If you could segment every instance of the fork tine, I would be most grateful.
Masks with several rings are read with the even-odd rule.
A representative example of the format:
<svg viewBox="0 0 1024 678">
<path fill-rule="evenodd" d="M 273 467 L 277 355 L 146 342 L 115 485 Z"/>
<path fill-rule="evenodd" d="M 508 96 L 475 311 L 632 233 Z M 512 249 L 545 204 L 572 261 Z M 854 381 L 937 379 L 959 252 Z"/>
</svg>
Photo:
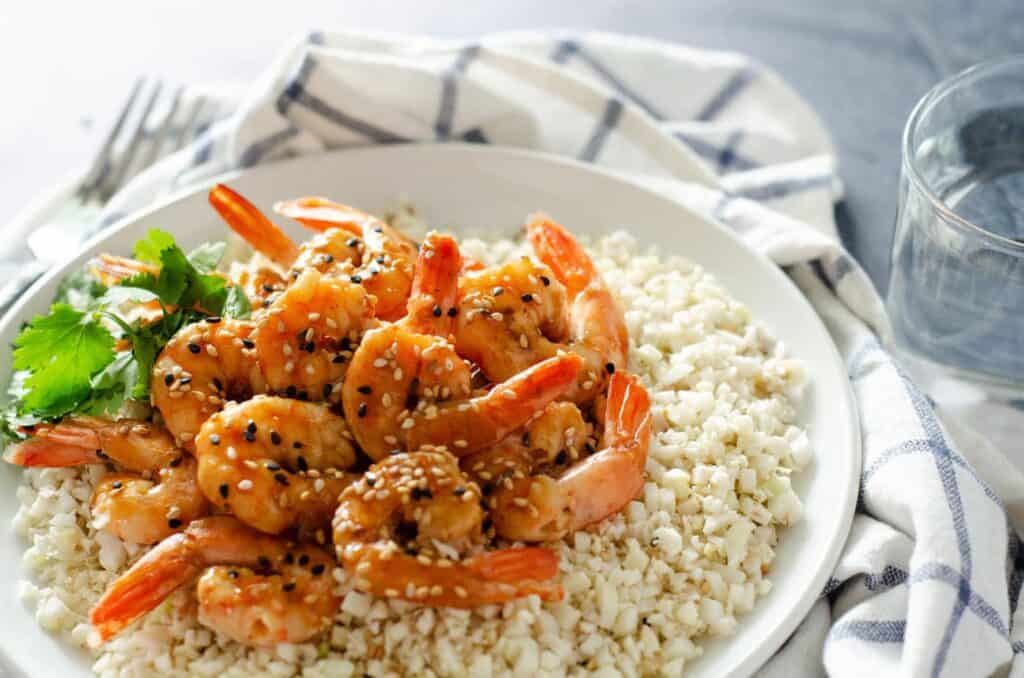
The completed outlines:
<svg viewBox="0 0 1024 678">
<path fill-rule="evenodd" d="M 115 142 L 120 133 L 129 114 L 132 109 L 145 81 L 145 77 L 141 76 L 135 80 L 129 96 L 121 110 L 116 121 L 95 156 L 92 164 L 78 191 L 79 198 L 84 201 L 88 200 L 92 192 L 98 188 L 107 169 L 110 155 Z"/>
<path fill-rule="evenodd" d="M 174 125 L 175 119 L 184 90 L 184 86 L 179 86 L 175 91 L 167 112 L 162 121 L 151 137 L 149 146 L 146 153 L 138 165 L 137 172 L 141 172 L 152 165 L 160 157 L 159 153 Z"/>
<path fill-rule="evenodd" d="M 185 121 L 179 129 L 175 137 L 174 145 L 174 149 L 178 150 L 185 146 L 199 126 L 199 116 L 206 104 L 206 99 L 199 95 L 193 102 L 188 115 Z"/>
<path fill-rule="evenodd" d="M 141 141 L 144 137 L 147 123 L 162 89 L 162 82 L 157 80 L 127 145 L 118 159 L 116 165 L 101 190 L 101 198 L 106 201 L 123 183 L 126 178 L 127 172 L 137 151 Z"/>
</svg>

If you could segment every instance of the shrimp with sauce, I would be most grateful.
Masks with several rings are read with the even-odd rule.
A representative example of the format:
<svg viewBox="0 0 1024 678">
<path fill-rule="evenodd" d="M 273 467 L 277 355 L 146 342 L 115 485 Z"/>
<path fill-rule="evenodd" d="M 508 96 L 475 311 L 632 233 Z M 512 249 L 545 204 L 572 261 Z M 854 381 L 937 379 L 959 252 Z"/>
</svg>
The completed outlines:
<svg viewBox="0 0 1024 678">
<path fill-rule="evenodd" d="M 376 314 L 383 320 L 394 320 L 402 315 L 410 291 L 413 266 L 416 256 L 416 245 L 404 235 L 381 220 L 347 206 L 319 198 L 309 198 L 277 203 L 274 210 L 318 232 L 311 240 L 297 244 L 250 202 L 227 186 L 219 184 L 208 194 L 210 202 L 232 228 L 255 249 L 287 271 L 287 279 L 294 280 L 301 271 L 312 268 L 325 275 L 343 277 L 356 284 L 363 285 L 368 293 L 376 297 Z"/>
<path fill-rule="evenodd" d="M 623 313 L 584 249 L 568 231 L 545 216 L 535 214 L 526 225 L 527 238 L 545 267 L 539 267 L 527 261 L 514 262 L 499 268 L 467 273 L 463 278 L 458 325 L 456 329 L 456 349 L 478 364 L 486 377 L 493 381 L 500 381 L 534 363 L 563 351 L 576 353 L 585 359 L 579 382 L 565 397 L 575 402 L 588 402 L 605 390 L 608 378 L 614 371 L 625 367 L 628 355 L 628 335 Z"/>
<path fill-rule="evenodd" d="M 199 622 L 243 644 L 259 646 L 305 642 L 328 628 L 340 602 L 334 591 L 332 571 L 336 564 L 328 552 L 313 545 L 298 544 L 261 533 L 228 516 L 214 516 L 192 522 L 185 530 L 162 541 L 113 582 L 91 611 L 90 620 L 102 643 L 108 641 L 137 619 L 155 608 L 176 590 L 199 578 L 197 588 Z"/>
<path fill-rule="evenodd" d="M 194 438 L 205 421 L 229 400 L 244 400 L 256 394 L 265 392 L 267 388 L 252 336 L 256 327 L 250 322 L 230 319 L 210 318 L 184 327 L 165 345 L 154 364 L 150 382 L 152 403 L 160 412 L 166 426 L 180 446 L 195 450 Z"/>
<path fill-rule="evenodd" d="M 113 462 L 126 472 L 107 473 L 95 486 L 91 500 L 93 525 L 126 541 L 147 544 L 158 542 L 195 519 L 207 515 L 209 506 L 197 483 L 197 465 L 194 459 L 176 446 L 170 434 L 150 423 L 136 420 L 111 421 L 92 417 L 68 417 L 56 424 L 38 424 L 30 432 L 33 437 L 12 447 L 5 460 L 23 467 L 64 467 Z"/>
<path fill-rule="evenodd" d="M 584 421 L 578 409 L 571 403 L 553 403 L 528 430 L 524 440 L 510 440 L 493 449 L 465 458 L 461 464 L 471 477 L 478 479 L 488 500 L 496 534 L 508 540 L 534 542 L 556 540 L 616 513 L 637 496 L 642 488 L 651 430 L 650 397 L 635 376 L 617 372 L 610 379 L 604 414 L 605 427 L 601 449 L 577 461 L 587 438 Z"/>
<path fill-rule="evenodd" d="M 467 608 L 535 595 L 550 601 L 562 600 L 563 590 L 552 580 L 558 573 L 558 557 L 550 550 L 536 547 L 512 548 L 486 552 L 478 550 L 489 527 L 480 504 L 480 489 L 461 472 L 453 455 L 438 448 L 425 449 L 394 455 L 370 467 L 363 478 L 342 493 L 334 520 L 334 542 L 339 560 L 352 577 L 356 588 L 379 596 L 409 600 L 435 606 Z M 475 554 L 462 557 L 475 549 Z"/>
<path fill-rule="evenodd" d="M 417 262 L 406 318 L 367 333 L 354 354 L 341 392 L 345 415 L 360 446 L 375 461 L 395 451 L 415 450 L 424 445 L 449 445 L 460 456 L 493 445 L 525 423 L 575 382 L 582 361 L 576 356 L 557 356 L 517 375 L 481 395 L 472 395 L 470 368 L 445 338 L 453 325 L 460 256 L 453 238 L 432 233 L 426 238 Z"/>
<path fill-rule="evenodd" d="M 331 412 L 326 405 L 270 396 L 258 396 L 244 402 L 230 405 L 204 422 L 196 441 L 199 486 L 214 505 L 233 514 L 244 523 L 266 533 L 277 534 L 292 526 L 313 534 L 329 525 L 339 493 L 359 476 L 344 472 L 356 462 L 356 452 L 345 419 Z"/>
</svg>

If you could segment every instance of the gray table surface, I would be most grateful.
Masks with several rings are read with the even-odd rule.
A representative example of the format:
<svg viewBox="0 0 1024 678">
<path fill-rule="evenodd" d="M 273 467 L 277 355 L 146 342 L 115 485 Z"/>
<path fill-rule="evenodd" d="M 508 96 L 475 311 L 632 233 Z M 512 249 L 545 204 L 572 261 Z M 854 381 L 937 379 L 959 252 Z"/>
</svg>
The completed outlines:
<svg viewBox="0 0 1024 678">
<path fill-rule="evenodd" d="M 1024 0 L 870 0 L 860 3 L 843 0 L 731 0 L 631 1 L 481 0 L 463 3 L 422 0 L 355 2 L 344 0 L 293 0 L 287 3 L 159 1 L 144 3 L 5 3 L 0 10 L 0 73 L 5 91 L 0 109 L 0 224 L 12 217 L 25 202 L 74 168 L 87 163 L 135 77 L 142 72 L 160 75 L 173 82 L 248 81 L 261 71 L 288 37 L 311 28 L 386 30 L 463 37 L 499 30 L 538 28 L 575 28 L 637 33 L 697 46 L 744 51 L 776 69 L 817 108 L 836 140 L 847 194 L 837 211 L 842 237 L 879 286 L 886 287 L 899 164 L 899 142 L 902 125 L 916 100 L 936 81 L 982 59 L 1024 50 Z"/>
</svg>

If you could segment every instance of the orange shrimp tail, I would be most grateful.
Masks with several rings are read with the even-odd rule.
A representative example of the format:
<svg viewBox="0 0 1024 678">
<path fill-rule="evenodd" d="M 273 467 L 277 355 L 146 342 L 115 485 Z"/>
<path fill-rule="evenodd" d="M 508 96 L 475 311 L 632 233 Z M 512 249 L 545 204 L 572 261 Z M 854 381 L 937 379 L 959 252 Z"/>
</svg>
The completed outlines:
<svg viewBox="0 0 1024 678">
<path fill-rule="evenodd" d="M 506 549 L 485 553 L 467 560 L 464 564 L 469 570 L 484 580 L 514 586 L 514 592 L 509 591 L 508 599 L 530 595 L 538 595 L 542 600 L 556 602 L 564 599 L 564 591 L 558 583 L 549 581 L 558 575 L 559 557 L 549 549 L 537 547 L 523 547 Z"/>
<path fill-rule="evenodd" d="M 557 279 L 565 285 L 570 297 L 574 297 L 585 288 L 597 277 L 597 272 L 589 256 L 573 235 L 563 227 L 544 215 L 537 214 L 529 217 L 526 227 L 527 237 L 538 257 L 551 269 Z"/>
<path fill-rule="evenodd" d="M 49 438 L 36 438 L 16 444 L 12 447 L 4 458 L 7 462 L 24 467 L 45 467 L 54 468 L 69 467 L 101 462 L 105 460 L 97 454 L 97 450 L 93 447 L 85 447 L 58 442 Z"/>
<path fill-rule="evenodd" d="M 604 446 L 630 449 L 642 454 L 645 462 L 651 433 L 650 396 L 637 377 L 623 372 L 616 372 L 610 379 L 606 401 Z"/>
<path fill-rule="evenodd" d="M 209 202 L 231 228 L 255 249 L 276 263 L 286 267 L 290 266 L 298 256 L 299 248 L 292 239 L 266 217 L 256 206 L 226 185 L 216 184 L 209 194 Z"/>
<path fill-rule="evenodd" d="M 320 197 L 310 196 L 287 201 L 276 202 L 273 209 L 279 214 L 295 220 L 311 230 L 324 231 L 333 228 L 338 228 L 359 236 L 363 234 L 363 226 L 371 217 L 357 209 Z"/>
<path fill-rule="evenodd" d="M 458 280 L 461 258 L 456 240 L 450 236 L 430 232 L 425 239 L 416 263 L 408 305 L 408 315 L 417 331 L 442 336 L 449 334 L 454 324 L 454 318 L 447 313 L 455 307 L 458 290 Z"/>
<path fill-rule="evenodd" d="M 468 272 L 479 271 L 485 269 L 486 267 L 484 263 L 474 258 L 464 256 L 462 259 L 462 264 L 461 273 L 465 274 Z"/>
<path fill-rule="evenodd" d="M 149 552 L 111 585 L 90 612 L 90 621 L 104 643 L 137 619 L 156 607 L 177 589 L 198 575 L 200 567 L 187 556 L 188 549 L 179 546 L 189 539 L 188 535 L 179 533 L 170 537 Z"/>
<path fill-rule="evenodd" d="M 159 266 L 154 265 L 127 258 L 109 254 L 100 254 L 98 258 L 90 262 L 90 271 L 105 285 L 110 286 L 118 283 L 125 279 L 141 273 L 149 273 L 155 275 L 159 274 Z"/>
</svg>

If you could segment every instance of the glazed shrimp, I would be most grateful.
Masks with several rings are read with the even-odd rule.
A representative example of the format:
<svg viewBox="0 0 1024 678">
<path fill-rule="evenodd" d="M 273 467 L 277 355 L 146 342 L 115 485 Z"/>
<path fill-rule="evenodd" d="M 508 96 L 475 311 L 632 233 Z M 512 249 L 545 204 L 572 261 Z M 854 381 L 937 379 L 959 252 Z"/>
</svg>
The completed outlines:
<svg viewBox="0 0 1024 678">
<path fill-rule="evenodd" d="M 295 200 L 280 202 L 274 206 L 275 211 L 325 234 L 340 230 L 357 239 L 355 246 L 358 256 L 350 261 L 355 267 L 349 274 L 353 279 L 359 278 L 368 291 L 377 298 L 377 316 L 384 320 L 394 320 L 402 316 L 411 290 L 414 266 L 417 256 L 417 248 L 409 238 L 382 220 L 348 206 L 317 197 L 303 197 Z"/>
<path fill-rule="evenodd" d="M 114 462 L 128 473 L 109 473 L 101 479 L 94 489 L 91 501 L 93 525 L 126 541 L 147 544 L 159 541 L 193 520 L 208 514 L 208 504 L 196 481 L 197 466 L 195 460 L 176 447 L 169 433 L 148 423 L 134 420 L 109 421 L 91 417 L 71 417 L 53 425 L 36 425 L 31 432 L 34 437 L 14 446 L 7 457 L 8 462 L 27 467 L 64 467 L 98 463 Z"/>
<path fill-rule="evenodd" d="M 490 508 L 496 534 L 508 540 L 532 542 L 552 541 L 599 521 L 623 508 L 642 488 L 651 428 L 649 396 L 636 377 L 618 372 L 611 377 L 607 396 L 602 449 L 576 463 L 581 446 L 587 444 L 584 423 L 576 407 L 568 403 L 556 403 L 530 428 L 527 441 L 509 441 L 499 447 L 465 459 L 462 466 L 475 478 L 479 479 Z"/>
<path fill-rule="evenodd" d="M 304 399 L 337 401 L 341 398 L 340 382 L 346 371 L 352 351 L 365 330 L 375 325 L 373 299 L 362 286 L 340 278 L 324 276 L 316 270 L 307 269 L 273 301 L 259 320 L 252 336 L 262 373 L 270 390 L 280 394 Z"/>
<path fill-rule="evenodd" d="M 355 463 L 356 455 L 345 420 L 330 412 L 326 405 L 270 396 L 258 396 L 245 402 L 230 405 L 204 422 L 196 441 L 199 486 L 214 505 L 235 515 L 244 523 L 264 532 L 276 534 L 295 525 L 312 533 L 328 525 L 339 495 L 357 476 L 342 471 Z"/>
<path fill-rule="evenodd" d="M 209 319 L 183 327 L 164 347 L 154 365 L 150 382 L 152 403 L 160 412 L 166 426 L 179 444 L 190 450 L 195 450 L 194 438 L 203 423 L 229 400 L 242 400 L 266 391 L 266 384 L 256 354 L 252 324 L 246 321 Z"/>
<path fill-rule="evenodd" d="M 386 597 L 406 599 L 429 605 L 467 608 L 536 594 L 546 600 L 559 600 L 564 596 L 559 584 L 549 581 L 558 574 L 558 556 L 543 548 L 514 548 L 479 553 L 462 559 L 459 555 L 479 546 L 488 527 L 479 503 L 480 488 L 463 475 L 453 455 L 436 449 L 424 449 L 415 452 L 395 455 L 370 467 L 362 479 L 342 492 L 334 522 L 334 542 L 339 558 L 358 589 Z"/>
<path fill-rule="evenodd" d="M 109 640 L 137 619 L 156 607 L 174 591 L 200 577 L 197 589 L 200 622 L 243 644 L 262 646 L 284 643 L 301 643 L 317 635 L 329 626 L 340 602 L 335 594 L 331 572 L 335 564 L 329 553 L 315 546 L 296 544 L 252 530 L 230 516 L 215 516 L 192 522 L 183 532 L 167 538 L 145 555 L 111 585 L 91 611 L 90 620 L 102 643 Z"/>
<path fill-rule="evenodd" d="M 456 294 L 459 257 L 457 246 L 451 237 L 429 234 L 417 262 L 408 314 L 403 320 L 369 332 L 355 352 L 342 389 L 344 412 L 361 447 L 375 461 L 392 452 L 417 449 L 423 445 L 447 445 L 460 455 L 491 446 L 522 425 L 576 380 L 581 360 L 564 355 L 541 363 L 476 397 L 471 397 L 471 372 L 467 364 L 444 338 L 454 321 L 451 312 Z"/>
<path fill-rule="evenodd" d="M 503 381 L 524 370 L 541 360 L 554 356 L 568 336 L 568 312 L 565 290 L 548 268 L 524 257 L 502 266 L 478 269 L 464 273 L 459 282 L 459 312 L 455 330 L 455 347 L 460 354 L 477 364 L 490 381 Z"/>
</svg>

